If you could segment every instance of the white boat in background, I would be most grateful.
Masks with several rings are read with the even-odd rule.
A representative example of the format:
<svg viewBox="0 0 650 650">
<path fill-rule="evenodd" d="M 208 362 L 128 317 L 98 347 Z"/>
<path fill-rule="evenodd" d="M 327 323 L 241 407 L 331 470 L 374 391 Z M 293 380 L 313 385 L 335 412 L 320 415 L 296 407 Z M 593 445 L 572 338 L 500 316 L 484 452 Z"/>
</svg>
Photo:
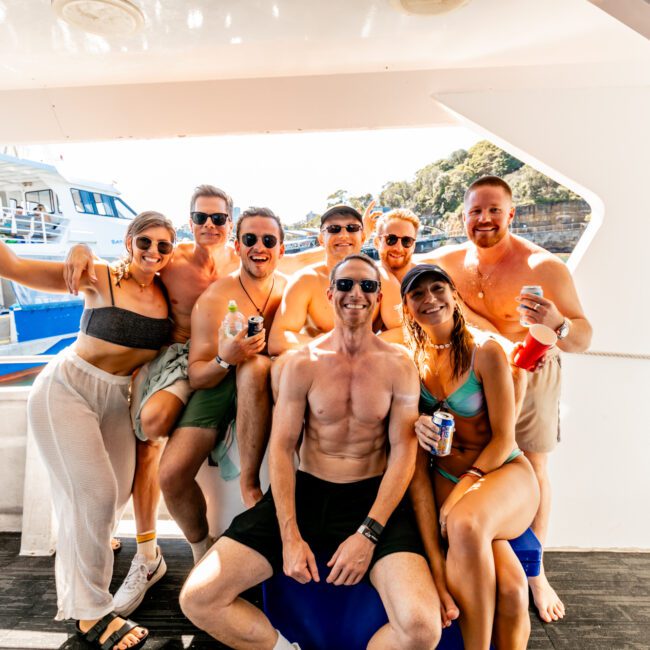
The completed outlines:
<svg viewBox="0 0 650 650">
<path fill-rule="evenodd" d="M 55 166 L 0 154 L 0 237 L 18 256 L 43 259 L 63 259 L 71 246 L 78 243 L 86 243 L 103 259 L 114 259 L 123 253 L 123 239 L 127 222 L 136 214 L 122 199 L 118 190 L 111 185 L 66 178 Z M 75 340 L 78 330 L 82 302 L 72 296 L 51 295 L 27 289 L 5 279 L 0 279 L 0 356 L 54 354 Z M 33 372 L 39 364 L 17 362 L 0 365 L 0 382 L 14 379 Z"/>
<path fill-rule="evenodd" d="M 25 144 L 216 135 L 463 125 L 586 198 L 592 208 L 592 219 L 567 263 L 594 331 L 591 353 L 563 356 L 562 443 L 550 460 L 554 500 L 548 547 L 650 549 L 650 520 L 648 514 L 650 439 L 646 405 L 650 387 L 650 304 L 647 256 L 650 234 L 647 204 L 650 151 L 650 6 L 647 0 L 385 0 L 328 1 L 260 0 L 256 2 L 195 0 L 76 3 L 79 21 L 86 20 L 86 31 L 57 19 L 47 2 L 28 0 L 0 5 L 0 142 Z M 0 389 L 3 416 L 0 428 L 0 529 L 25 530 L 44 518 L 28 508 L 39 504 L 30 472 L 23 490 L 26 436 L 25 402 L 28 389 Z M 114 218 L 80 214 L 61 247 L 99 235 L 94 230 Z M 14 245 L 38 248 L 35 238 L 54 235 L 35 214 L 33 241 Z M 94 20 L 89 6 L 104 4 L 106 21 Z M 217 161 L 206 174 L 219 185 Z M 357 156 L 363 165 L 363 151 L 341 151 L 341 156 Z M 437 10 L 463 5 L 443 15 Z"/>
</svg>

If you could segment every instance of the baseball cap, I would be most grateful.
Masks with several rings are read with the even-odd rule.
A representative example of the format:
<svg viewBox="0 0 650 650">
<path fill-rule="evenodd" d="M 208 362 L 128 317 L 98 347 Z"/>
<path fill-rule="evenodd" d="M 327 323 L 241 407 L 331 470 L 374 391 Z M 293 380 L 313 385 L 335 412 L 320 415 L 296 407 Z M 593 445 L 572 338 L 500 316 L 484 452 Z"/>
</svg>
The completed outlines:
<svg viewBox="0 0 650 650">
<path fill-rule="evenodd" d="M 454 284 L 449 275 L 438 265 L 426 264 L 420 264 L 411 269 L 404 277 L 401 284 L 400 290 L 402 299 L 408 291 L 411 291 L 416 282 L 424 275 L 432 275 L 437 279 L 441 280 L 449 284 L 453 288 L 455 288 Z"/>
<path fill-rule="evenodd" d="M 343 204 L 338 204 L 329 208 L 321 215 L 320 224 L 322 226 L 328 218 L 335 216 L 349 216 L 355 218 L 363 225 L 363 219 L 361 214 L 353 207 Z"/>
</svg>

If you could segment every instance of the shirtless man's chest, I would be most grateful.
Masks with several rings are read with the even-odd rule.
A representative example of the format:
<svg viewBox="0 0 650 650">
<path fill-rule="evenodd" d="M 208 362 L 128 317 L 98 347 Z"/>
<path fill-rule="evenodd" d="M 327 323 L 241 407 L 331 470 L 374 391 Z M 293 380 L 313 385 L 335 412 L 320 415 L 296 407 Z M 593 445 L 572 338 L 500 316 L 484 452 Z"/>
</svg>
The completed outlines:
<svg viewBox="0 0 650 650">
<path fill-rule="evenodd" d="M 516 300 L 524 285 L 542 284 L 542 278 L 530 267 L 528 256 L 514 255 L 500 261 L 495 267 L 479 273 L 476 258 L 471 251 L 461 250 L 445 257 L 441 262 L 454 281 L 463 300 L 473 311 L 489 320 L 501 334 L 514 341 L 521 340 L 524 336 L 527 329 L 520 325 L 520 313 L 516 310 L 519 304 Z"/>
<path fill-rule="evenodd" d="M 191 317 L 192 310 L 198 298 L 208 287 L 214 281 L 238 269 L 238 259 L 234 256 L 223 268 L 217 268 L 211 260 L 203 264 L 197 264 L 191 254 L 186 251 L 178 250 L 169 264 L 161 273 L 161 278 L 167 291 L 171 307 L 171 314 L 174 324 L 174 329 L 172 335 L 174 342 L 184 343 L 190 337 Z"/>
<path fill-rule="evenodd" d="M 309 305 L 308 314 L 311 325 L 321 332 L 327 332 L 332 330 L 334 326 L 334 317 L 332 308 L 327 298 L 327 292 L 329 285 L 329 280 L 326 269 L 324 272 L 320 271 L 317 272 L 317 277 L 313 279 L 314 288 L 311 294 L 311 299 Z"/>
<path fill-rule="evenodd" d="M 371 429 L 382 426 L 391 406 L 392 386 L 390 377 L 378 372 L 378 354 L 364 355 L 352 361 L 337 359 L 335 354 L 321 357 L 314 375 L 308 397 L 311 416 L 315 423 L 327 427 L 339 425 L 342 433 L 351 425 Z"/>
</svg>

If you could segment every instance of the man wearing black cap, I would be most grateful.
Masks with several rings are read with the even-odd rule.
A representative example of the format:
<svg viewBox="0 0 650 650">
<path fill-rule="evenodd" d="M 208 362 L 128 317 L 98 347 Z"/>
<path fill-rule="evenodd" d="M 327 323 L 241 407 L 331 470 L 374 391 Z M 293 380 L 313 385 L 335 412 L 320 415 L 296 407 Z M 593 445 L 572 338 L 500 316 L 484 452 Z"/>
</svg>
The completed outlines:
<svg viewBox="0 0 650 650">
<path fill-rule="evenodd" d="M 322 334 L 331 330 L 334 325 L 334 313 L 327 299 L 327 291 L 329 284 L 329 274 L 334 265 L 348 255 L 360 252 L 365 238 L 362 215 L 353 207 L 345 205 L 335 205 L 321 215 L 319 242 L 325 249 L 325 261 L 307 267 L 293 276 L 289 282 L 269 336 L 268 347 L 270 355 L 278 355 L 286 351 L 299 349 Z"/>
</svg>

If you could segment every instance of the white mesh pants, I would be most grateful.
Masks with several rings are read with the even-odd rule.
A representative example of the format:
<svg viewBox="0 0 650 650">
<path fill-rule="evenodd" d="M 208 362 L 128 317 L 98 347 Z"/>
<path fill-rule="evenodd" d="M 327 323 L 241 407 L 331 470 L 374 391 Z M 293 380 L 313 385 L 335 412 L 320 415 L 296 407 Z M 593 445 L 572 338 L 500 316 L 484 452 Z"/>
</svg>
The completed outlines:
<svg viewBox="0 0 650 650">
<path fill-rule="evenodd" d="M 113 553 L 109 545 L 117 511 L 123 507 L 130 496 L 135 465 L 135 441 L 129 413 L 128 396 L 130 377 L 112 375 L 93 366 L 79 357 L 73 350 L 65 349 L 44 369 L 35 382 L 28 401 L 28 415 L 33 434 L 50 475 L 53 502 L 59 524 L 55 565 L 58 610 L 56 619 L 96 619 L 113 610 L 113 600 L 109 590 L 113 567 Z"/>
</svg>

